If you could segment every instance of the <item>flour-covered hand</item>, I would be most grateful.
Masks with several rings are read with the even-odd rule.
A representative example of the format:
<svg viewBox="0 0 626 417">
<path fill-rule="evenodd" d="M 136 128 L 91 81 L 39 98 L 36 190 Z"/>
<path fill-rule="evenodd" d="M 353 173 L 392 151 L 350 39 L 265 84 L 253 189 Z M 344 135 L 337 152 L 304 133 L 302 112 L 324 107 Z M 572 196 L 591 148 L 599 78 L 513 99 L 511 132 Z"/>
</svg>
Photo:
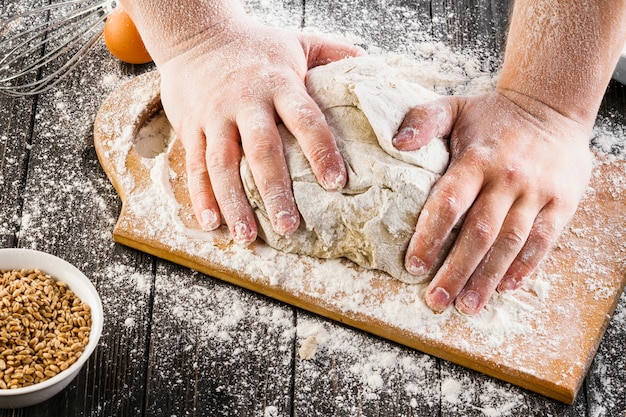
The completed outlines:
<svg viewBox="0 0 626 417">
<path fill-rule="evenodd" d="M 590 130 L 541 103 L 525 99 L 516 100 L 501 91 L 474 97 L 448 97 L 427 106 L 413 109 L 407 115 L 400 132 L 406 127 L 417 134 L 397 136 L 395 144 L 399 149 L 410 150 L 418 148 L 434 134 L 450 137 L 451 162 L 447 171 L 435 185 L 421 213 L 405 259 L 407 271 L 420 276 L 432 267 L 453 227 L 462 220 L 459 233 L 450 251 L 426 291 L 425 301 L 434 311 L 441 311 L 454 303 L 461 313 L 474 314 L 480 311 L 489 300 L 496 289 L 512 289 L 518 287 L 523 278 L 532 273 L 551 248 L 575 211 L 589 181 L 592 163 L 588 142 Z"/>
<path fill-rule="evenodd" d="M 575 211 L 589 181 L 592 163 L 589 140 L 601 100 L 626 39 L 626 2 L 599 0 L 588 2 L 556 2 L 549 0 L 516 0 L 512 11 L 503 66 L 494 92 L 470 98 L 450 97 L 409 112 L 394 141 L 399 149 L 417 149 L 438 133 L 450 138 L 451 162 L 447 171 L 433 189 L 418 220 L 405 260 L 408 271 L 419 275 L 430 270 L 452 228 L 463 218 L 460 231 L 451 250 L 427 289 L 424 301 L 437 312 L 454 303 L 462 313 L 474 314 L 481 310 L 498 286 L 502 290 L 517 287 L 522 279 L 533 272 L 548 252 Z"/>
<path fill-rule="evenodd" d="M 165 7 L 169 14 L 160 14 L 151 2 L 127 2 L 148 48 L 161 73 L 161 95 L 164 111 L 185 148 L 189 193 L 196 216 L 203 229 L 210 230 L 217 228 L 223 218 L 237 242 L 248 243 L 256 239 L 257 227 L 240 178 L 240 161 L 245 155 L 275 231 L 283 236 L 292 233 L 298 228 L 300 218 L 292 192 L 290 175 L 287 168 L 277 125 L 281 121 L 297 139 L 319 182 L 327 190 L 341 189 L 347 179 L 346 168 L 324 116 L 306 90 L 304 81 L 308 68 L 363 53 L 362 48 L 327 40 L 321 37 L 266 26 L 247 16 L 238 2 L 185 0 L 186 9 Z M 154 29 L 154 20 L 167 19 L 159 23 L 168 36 Z"/>
</svg>

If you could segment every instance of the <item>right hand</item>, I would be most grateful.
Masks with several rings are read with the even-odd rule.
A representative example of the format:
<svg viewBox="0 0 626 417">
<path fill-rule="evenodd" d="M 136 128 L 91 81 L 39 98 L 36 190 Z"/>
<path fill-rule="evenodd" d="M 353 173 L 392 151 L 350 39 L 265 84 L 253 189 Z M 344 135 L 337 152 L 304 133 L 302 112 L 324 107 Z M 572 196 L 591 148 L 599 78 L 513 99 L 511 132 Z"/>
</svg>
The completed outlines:
<svg viewBox="0 0 626 417">
<path fill-rule="evenodd" d="M 454 303 L 458 310 L 465 314 L 478 314 L 496 290 L 519 288 L 523 279 L 533 272 L 550 250 L 574 212 L 587 187 L 592 170 L 592 160 L 588 142 L 591 127 L 561 114 L 540 101 L 506 90 L 498 91 L 471 97 L 444 97 L 435 102 L 414 108 L 407 114 L 394 144 L 401 150 L 418 150 L 432 137 L 450 137 L 451 162 L 446 172 L 433 188 L 420 215 L 405 258 L 405 264 L 409 273 L 420 276 L 430 271 L 455 225 L 463 218 L 458 235 L 450 251 L 425 292 L 425 303 L 435 311 L 442 311 Z"/>
</svg>

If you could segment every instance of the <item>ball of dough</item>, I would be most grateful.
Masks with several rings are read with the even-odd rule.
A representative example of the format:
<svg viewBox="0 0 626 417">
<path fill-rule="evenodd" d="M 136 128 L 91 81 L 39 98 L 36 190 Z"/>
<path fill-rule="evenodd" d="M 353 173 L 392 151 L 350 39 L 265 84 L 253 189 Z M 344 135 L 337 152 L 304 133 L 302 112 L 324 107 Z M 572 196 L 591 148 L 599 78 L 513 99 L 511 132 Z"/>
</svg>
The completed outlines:
<svg viewBox="0 0 626 417">
<path fill-rule="evenodd" d="M 311 69 L 307 77 L 307 89 L 325 115 L 347 165 L 348 179 L 346 186 L 339 192 L 326 191 L 318 183 L 294 136 L 283 125 L 278 126 L 293 184 L 293 193 L 302 218 L 299 229 L 291 236 L 280 236 L 273 231 L 262 200 L 245 159 L 240 167 L 245 188 L 256 215 L 260 230 L 259 235 L 267 244 L 279 250 L 323 258 L 347 258 L 364 268 L 381 270 L 404 282 L 411 283 L 422 282 L 430 278 L 430 274 L 419 277 L 408 274 L 404 267 L 404 256 L 418 217 L 431 188 L 445 170 L 449 159 L 446 142 L 440 138 L 434 138 L 425 148 L 412 152 L 400 152 L 390 142 L 410 107 L 438 98 L 435 93 L 397 77 L 392 68 L 379 59 L 367 57 L 347 59 Z"/>
</svg>

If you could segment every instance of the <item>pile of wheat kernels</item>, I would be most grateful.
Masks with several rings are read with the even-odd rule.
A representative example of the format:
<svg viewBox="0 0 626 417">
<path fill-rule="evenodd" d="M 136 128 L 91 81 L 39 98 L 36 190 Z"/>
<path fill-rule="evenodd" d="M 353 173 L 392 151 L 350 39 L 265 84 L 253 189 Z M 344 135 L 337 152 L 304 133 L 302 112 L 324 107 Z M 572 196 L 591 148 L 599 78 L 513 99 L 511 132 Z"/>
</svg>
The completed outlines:
<svg viewBox="0 0 626 417">
<path fill-rule="evenodd" d="M 12 389 L 28 386 L 47 380 L 72 365 L 82 354 L 89 340 L 91 325 L 91 314 L 89 306 L 81 301 L 65 283 L 56 280 L 38 270 L 24 270 L 0 271 L 0 389 Z"/>
</svg>

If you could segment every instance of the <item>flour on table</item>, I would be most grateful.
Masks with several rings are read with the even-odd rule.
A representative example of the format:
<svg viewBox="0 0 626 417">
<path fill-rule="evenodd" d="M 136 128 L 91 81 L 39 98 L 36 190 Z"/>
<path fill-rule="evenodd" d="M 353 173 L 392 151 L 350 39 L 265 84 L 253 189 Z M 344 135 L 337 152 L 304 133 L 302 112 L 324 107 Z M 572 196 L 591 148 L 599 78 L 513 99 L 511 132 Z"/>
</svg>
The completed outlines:
<svg viewBox="0 0 626 417">
<path fill-rule="evenodd" d="M 421 209 L 431 188 L 444 171 L 449 159 L 446 143 L 440 138 L 433 138 L 430 143 L 417 151 L 403 152 L 393 148 L 392 140 L 406 113 L 413 106 L 434 100 L 439 96 L 433 92 L 399 77 L 394 70 L 380 59 L 362 57 L 339 61 L 312 69 L 307 76 L 307 89 L 324 113 L 337 141 L 348 169 L 348 182 L 341 192 L 326 191 L 318 183 L 297 141 L 283 125 L 279 127 L 292 180 L 294 196 L 302 218 L 300 227 L 293 235 L 283 236 L 274 232 L 248 164 L 242 163 L 242 176 L 248 196 L 257 216 L 261 238 L 273 247 L 287 252 L 298 253 L 321 258 L 347 258 L 366 268 L 381 270 L 404 282 L 417 283 L 430 279 L 431 273 L 416 277 L 407 273 L 404 267 L 404 255 Z"/>
<path fill-rule="evenodd" d="M 581 345 L 571 340 L 584 340 L 579 307 L 568 301 L 591 288 L 590 280 L 606 280 L 606 274 L 590 261 L 607 251 L 598 247 L 588 226 L 573 225 L 576 237 L 575 248 L 560 245 L 562 250 L 574 250 L 579 254 L 576 269 L 589 278 L 580 285 L 561 286 L 565 276 L 549 259 L 520 291 L 495 294 L 487 306 L 476 317 L 465 317 L 452 308 L 440 314 L 433 313 L 422 300 L 426 284 L 406 285 L 377 270 L 360 268 L 342 259 L 319 259 L 276 250 L 261 242 L 245 247 L 234 244 L 225 226 L 211 233 L 198 228 L 186 196 L 177 194 L 185 175 L 177 140 L 178 152 L 173 145 L 154 158 L 143 158 L 137 163 L 150 180 L 143 184 L 131 174 L 124 161 L 138 154 L 131 151 L 140 139 L 123 124 L 117 123 L 117 107 L 103 129 L 107 132 L 106 155 L 118 177 L 117 184 L 126 190 L 125 215 L 119 219 L 124 231 L 140 232 L 142 237 L 156 238 L 164 250 L 185 254 L 206 262 L 224 275 L 240 277 L 248 285 L 266 288 L 313 304 L 323 313 L 355 321 L 355 327 L 362 323 L 381 323 L 427 348 L 437 347 L 433 352 L 458 352 L 490 364 L 497 360 L 497 369 L 516 369 L 525 377 L 554 381 L 553 364 L 558 367 L 556 377 L 559 381 L 568 378 L 585 365 L 583 359 L 561 366 L 565 351 L 580 356 Z M 357 365 L 349 368 L 367 394 L 384 391 L 387 375 L 396 369 L 413 374 L 425 371 L 421 363 L 380 352 L 392 344 L 378 344 L 370 355 L 364 355 L 363 343 L 354 340 L 360 334 L 352 332 L 341 338 L 343 327 L 321 328 L 298 317 L 296 346 L 304 348 L 298 356 L 314 359 L 297 361 L 309 380 L 317 379 L 316 363 L 330 354 L 354 360 Z M 197 335 L 204 340 L 228 339 L 231 320 L 208 318 L 205 310 L 206 298 L 212 291 L 198 293 L 198 289 L 170 277 L 171 290 L 179 302 L 172 303 L 172 316 L 199 327 Z M 399 71 L 398 79 L 429 86 L 442 94 L 466 93 L 489 83 L 470 83 L 442 88 L 450 83 L 448 72 L 428 71 L 427 63 L 398 56 L 377 57 Z M 136 101 L 128 110 L 130 120 L 136 120 L 158 93 L 158 78 L 152 77 L 149 86 L 143 84 L 133 94 Z M 488 404 L 481 400 L 480 409 L 489 415 L 509 415 L 511 404 L 519 404 L 519 397 L 507 395 L 503 405 L 498 390 Z M 276 318 L 256 311 L 245 303 L 238 303 L 235 318 L 250 316 L 256 321 L 275 322 Z M 355 93 L 351 104 L 363 113 L 361 117 L 375 131 L 366 110 Z M 610 129 L 600 133 L 601 144 L 622 143 Z M 626 182 L 615 180 L 610 190 L 612 195 L 622 195 Z M 406 392 L 413 396 L 418 390 L 412 377 L 407 382 Z M 451 404 L 457 398 L 454 384 L 449 384 L 447 392 Z M 482 386 L 472 388 L 461 379 L 462 390 L 483 393 Z M 161 124 L 150 122 L 144 134 L 163 129 Z M 220 303 L 232 303 L 231 296 L 219 295 Z M 467 399 L 463 396 L 461 403 L 471 402 L 475 395 Z M 426 172 L 436 176 L 435 170 L 422 168 Z M 190 295 L 197 294 L 197 300 L 190 303 Z M 440 74 L 444 77 L 441 83 L 434 79 Z M 286 329 L 294 324 L 290 321 L 285 321 Z M 336 112 L 347 106 L 334 106 Z M 283 343 L 293 346 L 293 340 Z M 422 400 L 416 396 L 410 402 Z M 544 267 L 553 272 L 545 274 Z"/>
<path fill-rule="evenodd" d="M 299 357 L 305 360 L 312 359 L 315 355 L 317 348 L 318 344 L 317 343 L 317 339 L 315 334 L 304 339 L 298 350 Z"/>
</svg>

